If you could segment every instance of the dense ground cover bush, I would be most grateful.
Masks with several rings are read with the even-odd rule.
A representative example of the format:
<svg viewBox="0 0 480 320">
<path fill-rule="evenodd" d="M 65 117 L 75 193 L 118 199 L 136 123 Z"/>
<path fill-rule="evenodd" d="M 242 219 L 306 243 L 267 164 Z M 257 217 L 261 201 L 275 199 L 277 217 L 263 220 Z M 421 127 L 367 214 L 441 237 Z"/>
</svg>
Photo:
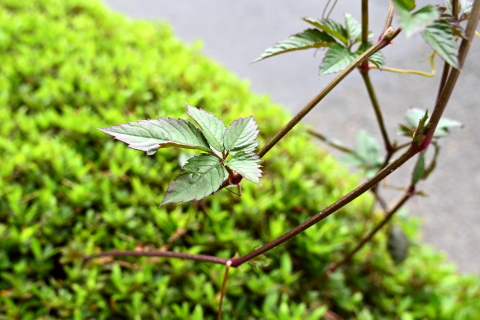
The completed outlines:
<svg viewBox="0 0 480 320">
<path fill-rule="evenodd" d="M 203 201 L 158 207 L 168 185 L 180 170 L 177 158 L 182 156 L 179 151 L 159 151 L 154 157 L 147 157 L 107 137 L 95 128 L 160 116 L 185 117 L 185 102 L 222 116 L 226 122 L 253 114 L 261 130 L 260 141 L 265 141 L 288 120 L 287 114 L 267 98 L 250 94 L 247 85 L 199 53 L 197 44 L 189 48 L 176 39 L 166 25 L 132 21 L 109 12 L 95 1 L 85 0 L 0 0 L 0 319 L 55 319 L 59 318 L 132 319 L 214 319 L 217 308 L 224 267 L 191 261 L 154 258 L 97 259 L 82 265 L 82 255 L 109 249 L 157 248 L 230 257 L 237 252 L 244 253 L 279 235 L 329 204 L 354 187 L 359 180 L 309 140 L 303 128 L 299 128 L 272 151 L 262 164 L 266 174 L 261 186 L 245 182 L 242 198 L 223 190 Z M 353 319 L 479 319 L 480 282 L 478 278 L 457 275 L 453 266 L 445 265 L 441 256 L 415 241 L 418 225 L 414 220 L 399 219 L 413 244 L 409 258 L 401 265 L 395 266 L 386 253 L 385 234 L 381 233 L 355 257 L 352 262 L 309 290 L 305 289 L 308 283 L 344 254 L 355 242 L 381 218 L 381 213 L 371 212 L 372 199 L 365 195 L 322 223 L 268 254 L 271 266 L 254 268 L 249 265 L 231 271 L 224 308 L 225 319 L 320 319 L 326 311 Z"/>
</svg>

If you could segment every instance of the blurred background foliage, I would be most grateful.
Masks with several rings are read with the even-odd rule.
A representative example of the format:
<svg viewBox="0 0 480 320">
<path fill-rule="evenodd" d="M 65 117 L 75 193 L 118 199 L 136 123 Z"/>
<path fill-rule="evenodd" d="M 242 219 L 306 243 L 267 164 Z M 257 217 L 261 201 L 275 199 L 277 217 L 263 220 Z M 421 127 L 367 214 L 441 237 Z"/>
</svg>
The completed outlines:
<svg viewBox="0 0 480 320">
<path fill-rule="evenodd" d="M 302 125 L 274 148 L 263 163 L 265 175 L 261 186 L 245 182 L 242 198 L 223 190 L 203 201 L 159 207 L 164 191 L 180 170 L 178 149 L 160 150 L 153 158 L 126 147 L 95 129 L 159 116 L 186 117 L 185 102 L 212 112 L 228 122 L 236 118 L 254 115 L 260 129 L 262 143 L 271 137 L 288 119 L 288 114 L 265 97 L 250 94 L 248 85 L 199 53 L 200 43 L 188 47 L 174 37 L 170 28 L 162 23 L 134 22 L 112 13 L 95 0 L 0 0 L 0 319 L 215 319 L 224 266 L 174 259 L 152 258 L 102 258 L 82 264 L 82 256 L 108 249 L 141 250 L 153 248 L 230 257 L 236 254 L 243 254 L 280 235 L 331 203 L 356 186 L 359 179 L 313 143 Z M 271 263 L 268 267 L 243 266 L 231 272 L 224 307 L 224 319 L 333 319 L 339 316 L 345 319 L 479 319 L 480 283 L 478 277 L 457 274 L 454 266 L 445 264 L 442 256 L 417 241 L 418 222 L 404 217 L 396 219 L 411 240 L 410 255 L 403 264 L 396 266 L 386 252 L 386 233 L 379 233 L 372 243 L 363 248 L 350 263 L 307 291 L 306 286 L 325 270 L 332 261 L 337 261 L 369 230 L 382 218 L 382 213 L 372 210 L 372 198 L 367 194 L 296 238 L 268 253 Z"/>
</svg>

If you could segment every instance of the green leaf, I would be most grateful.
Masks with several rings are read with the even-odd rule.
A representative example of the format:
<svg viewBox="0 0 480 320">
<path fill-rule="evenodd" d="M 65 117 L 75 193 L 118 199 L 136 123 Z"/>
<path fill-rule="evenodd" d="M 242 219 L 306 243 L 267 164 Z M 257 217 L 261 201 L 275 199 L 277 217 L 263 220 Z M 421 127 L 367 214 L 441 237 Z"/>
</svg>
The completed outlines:
<svg viewBox="0 0 480 320">
<path fill-rule="evenodd" d="M 458 62 L 457 55 L 458 51 L 454 36 L 451 28 L 449 24 L 443 21 L 438 21 L 432 25 L 428 26 L 422 34 L 424 38 L 431 47 L 435 51 L 449 64 L 454 68 L 458 68 Z"/>
<path fill-rule="evenodd" d="M 390 255 L 395 264 L 397 265 L 401 263 L 406 259 L 408 255 L 409 243 L 408 239 L 400 226 L 394 224 L 389 231 L 387 243 L 387 248 Z"/>
<path fill-rule="evenodd" d="M 255 269 L 265 267 L 267 267 L 271 265 L 272 260 L 265 255 L 263 254 L 258 256 L 246 262 L 250 265 Z"/>
<path fill-rule="evenodd" d="M 462 123 L 458 121 L 445 118 L 441 118 L 438 124 L 434 134 L 434 137 L 443 137 L 447 136 L 450 132 L 450 128 L 455 127 L 463 127 Z"/>
<path fill-rule="evenodd" d="M 361 39 L 361 27 L 360 23 L 355 20 L 350 14 L 346 13 L 345 16 L 345 22 L 347 34 L 348 39 L 350 43 L 355 43 Z"/>
<path fill-rule="evenodd" d="M 394 0 L 397 10 L 398 15 L 400 20 L 400 24 L 402 27 L 407 39 L 416 33 L 424 30 L 436 20 L 439 18 L 439 13 L 437 7 L 433 6 L 426 6 L 411 15 L 408 10 L 402 5 L 400 0 Z"/>
<path fill-rule="evenodd" d="M 410 11 L 414 9 L 416 5 L 415 0 L 394 0 L 396 6 L 400 5 L 406 9 L 406 10 Z"/>
<path fill-rule="evenodd" d="M 337 43 L 331 46 L 328 50 L 320 66 L 320 75 L 337 72 L 342 70 L 354 61 L 357 56 L 356 54 L 350 52 L 349 49 L 344 46 Z"/>
<path fill-rule="evenodd" d="M 246 153 L 254 151 L 257 146 L 258 146 L 259 142 L 255 140 L 258 135 L 257 125 L 254 120 L 253 116 L 245 118 L 241 118 L 234 120 L 231 124 L 227 129 L 225 133 L 224 142 L 225 151 L 233 155 L 240 152 L 246 152 Z"/>
<path fill-rule="evenodd" d="M 189 159 L 187 164 L 183 167 L 184 170 L 177 178 L 167 189 L 166 195 L 161 204 L 171 203 L 186 202 L 192 200 L 199 200 L 209 195 L 218 190 L 225 178 L 225 170 L 218 157 L 208 154 L 202 154 Z"/>
<path fill-rule="evenodd" d="M 159 120 L 141 120 L 136 123 L 132 122 L 107 128 L 99 129 L 101 131 L 111 135 L 116 139 L 121 141 L 127 143 L 130 148 L 146 152 L 148 156 L 155 154 L 158 149 L 162 147 L 169 147 L 173 146 L 190 149 L 197 149 L 208 152 L 212 151 L 207 141 L 200 130 L 199 130 L 191 123 L 182 119 L 178 119 L 159 117 Z"/>
<path fill-rule="evenodd" d="M 401 135 L 412 137 L 417 129 L 421 120 L 427 121 L 428 116 L 425 118 L 426 115 L 424 110 L 413 108 L 408 110 L 405 119 L 408 125 L 400 125 L 398 132 Z M 454 127 L 463 127 L 462 123 L 457 121 L 445 118 L 441 118 L 438 124 L 434 134 L 435 138 L 445 137 L 450 133 L 450 129 Z"/>
<path fill-rule="evenodd" d="M 384 160 L 379 156 L 380 151 L 380 147 L 375 139 L 366 132 L 363 130 L 358 133 L 355 151 L 354 153 L 345 154 L 342 160 L 349 165 L 354 166 L 360 168 L 364 170 L 367 177 L 369 177 L 376 173 L 376 172 Z"/>
<path fill-rule="evenodd" d="M 262 175 L 261 166 L 257 163 L 261 161 L 261 160 L 258 156 L 252 153 L 247 153 L 241 152 L 226 161 L 225 165 L 242 176 L 244 178 L 248 180 L 257 184 L 260 183 L 259 179 Z"/>
<path fill-rule="evenodd" d="M 346 45 L 348 45 L 348 37 L 346 29 L 339 23 L 333 20 L 319 20 L 307 17 L 302 19 L 327 33 L 336 38 Z"/>
<path fill-rule="evenodd" d="M 299 50 L 303 50 L 312 48 L 329 47 L 337 41 L 325 32 L 323 32 L 317 29 L 308 29 L 300 33 L 293 35 L 287 39 L 283 41 L 279 42 L 272 47 L 267 49 L 264 53 L 257 58 L 254 62 L 270 57 L 288 52 Z"/>
<path fill-rule="evenodd" d="M 419 155 L 419 157 L 414 169 L 412 176 L 412 185 L 415 185 L 423 178 L 425 169 L 425 151 L 422 151 Z"/>
<path fill-rule="evenodd" d="M 383 54 L 381 51 L 379 51 L 370 56 L 368 60 L 374 64 L 381 70 L 383 67 L 385 62 Z M 370 41 L 366 43 L 362 43 L 359 47 L 356 52 L 357 55 L 361 55 L 363 53 L 373 45 Z"/>
<path fill-rule="evenodd" d="M 210 145 L 214 148 L 220 152 L 224 152 L 223 139 L 226 129 L 224 122 L 211 113 L 206 112 L 205 110 L 194 107 L 187 104 L 187 111 L 189 115 L 193 118 L 200 127 L 205 137 Z"/>
</svg>

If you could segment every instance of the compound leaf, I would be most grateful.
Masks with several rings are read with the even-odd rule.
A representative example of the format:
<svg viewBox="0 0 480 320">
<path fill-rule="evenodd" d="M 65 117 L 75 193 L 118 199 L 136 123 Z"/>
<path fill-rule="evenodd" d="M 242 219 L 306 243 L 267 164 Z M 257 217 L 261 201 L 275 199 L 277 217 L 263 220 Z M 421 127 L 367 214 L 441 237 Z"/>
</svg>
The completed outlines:
<svg viewBox="0 0 480 320">
<path fill-rule="evenodd" d="M 337 72 L 347 67 L 350 63 L 354 61 L 357 56 L 356 54 L 350 52 L 349 49 L 342 45 L 336 43 L 329 48 L 320 66 L 320 75 Z"/>
<path fill-rule="evenodd" d="M 225 133 L 224 139 L 224 143 L 225 151 L 233 155 L 240 152 L 252 152 L 258 146 L 259 142 L 255 140 L 258 135 L 257 125 L 254 120 L 253 116 L 245 118 L 241 118 L 234 120 L 231 124 L 227 129 Z"/>
<path fill-rule="evenodd" d="M 226 129 L 224 122 L 211 113 L 209 113 L 205 110 L 194 107 L 187 104 L 187 111 L 189 115 L 193 118 L 200 127 L 205 137 L 210 145 L 220 152 L 224 152 L 223 139 Z"/>
<path fill-rule="evenodd" d="M 416 12 L 412 14 L 403 5 L 400 0 L 395 0 L 394 2 L 396 6 L 401 25 L 404 30 L 406 38 L 411 37 L 414 33 L 423 31 L 436 20 L 439 18 L 439 14 L 438 9 L 434 6 L 429 5 L 422 8 Z"/>
<path fill-rule="evenodd" d="M 158 120 L 141 120 L 137 122 L 131 122 L 127 124 L 100 129 L 101 131 L 113 136 L 117 140 L 127 143 L 130 148 L 146 152 L 148 156 L 155 154 L 158 149 L 162 147 L 169 147 L 173 146 L 190 149 L 197 149 L 208 152 L 212 151 L 207 141 L 201 131 L 196 128 L 192 123 L 182 119 L 178 119 L 159 117 Z"/>
<path fill-rule="evenodd" d="M 368 60 L 377 66 L 380 70 L 383 68 L 385 61 L 382 51 L 378 51 L 372 55 L 368 58 Z M 356 52 L 356 54 L 360 55 L 363 53 L 373 45 L 370 41 L 366 43 L 362 43 L 359 47 Z"/>
<path fill-rule="evenodd" d="M 225 165 L 242 176 L 244 178 L 257 184 L 260 183 L 259 179 L 262 175 L 261 166 L 257 163 L 261 161 L 261 160 L 258 156 L 252 153 L 246 153 L 242 152 L 238 153 L 227 161 Z"/>
<path fill-rule="evenodd" d="M 348 40 L 351 42 L 349 43 L 355 43 L 361 39 L 361 27 L 360 23 L 353 18 L 350 14 L 346 13 L 345 16 L 345 22 Z"/>
<path fill-rule="evenodd" d="M 317 29 L 308 29 L 302 32 L 291 36 L 287 39 L 277 43 L 273 47 L 269 48 L 261 55 L 257 58 L 254 62 L 276 55 L 282 54 L 288 52 L 299 50 L 303 50 L 312 48 L 329 47 L 334 43 L 336 43 L 335 39 L 328 34 Z"/>
<path fill-rule="evenodd" d="M 422 34 L 424 38 L 431 47 L 435 51 L 449 64 L 454 68 L 458 68 L 457 47 L 453 33 L 451 28 L 449 24 L 444 21 L 438 21 L 431 25 L 426 28 L 426 29 Z"/>
<path fill-rule="evenodd" d="M 201 154 L 188 160 L 188 162 L 183 168 L 184 170 L 177 178 L 167 189 L 166 195 L 161 204 L 171 203 L 186 202 L 192 200 L 199 200 L 209 195 L 218 190 L 225 178 L 225 170 L 218 157 L 208 154 Z"/>
<path fill-rule="evenodd" d="M 320 29 L 324 31 L 332 36 L 336 38 L 346 45 L 348 45 L 348 39 L 347 30 L 339 23 L 333 20 L 319 20 L 307 17 L 302 19 L 303 20 Z"/>
</svg>

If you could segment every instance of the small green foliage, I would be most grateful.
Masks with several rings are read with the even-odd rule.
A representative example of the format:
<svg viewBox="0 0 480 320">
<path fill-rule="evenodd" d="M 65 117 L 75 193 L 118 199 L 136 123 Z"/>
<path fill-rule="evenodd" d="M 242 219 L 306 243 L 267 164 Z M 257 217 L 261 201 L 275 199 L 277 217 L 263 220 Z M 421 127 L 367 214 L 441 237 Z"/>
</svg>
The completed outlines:
<svg viewBox="0 0 480 320">
<path fill-rule="evenodd" d="M 326 53 L 324 58 L 320 66 L 319 74 L 322 75 L 326 74 L 333 73 L 340 71 L 346 67 L 354 61 L 357 56 L 356 54 L 350 52 L 348 48 L 337 43 L 330 47 Z"/>
<path fill-rule="evenodd" d="M 172 184 L 168 187 L 165 198 L 163 199 L 162 204 L 171 203 L 185 202 L 193 200 L 199 200 L 217 191 L 224 180 L 226 175 L 225 170 L 221 163 L 219 158 L 209 154 L 202 154 L 189 159 L 187 163 L 183 168 L 184 170 Z"/>
<path fill-rule="evenodd" d="M 302 20 L 313 25 L 321 30 L 322 30 L 341 41 L 344 45 L 348 45 L 348 39 L 347 30 L 339 23 L 333 20 L 328 20 L 324 19 L 320 20 L 312 18 L 307 17 Z"/>
<path fill-rule="evenodd" d="M 377 52 L 370 56 L 368 60 L 374 64 L 381 70 L 385 64 L 385 60 L 382 52 L 380 51 Z M 361 43 L 355 54 L 360 55 L 363 53 L 373 45 L 371 42 Z"/>
<path fill-rule="evenodd" d="M 192 123 L 185 120 L 159 117 L 159 120 L 142 120 L 137 123 L 132 123 L 106 128 L 101 130 L 128 144 L 131 148 L 144 151 L 149 155 L 154 154 L 159 148 L 173 146 L 189 149 L 198 149 L 210 153 L 190 158 L 186 164 L 182 165 L 183 171 L 169 187 L 161 204 L 184 202 L 201 199 L 217 191 L 228 176 L 227 170 L 230 169 L 247 179 L 258 184 L 262 173 L 258 164 L 262 160 L 253 153 L 259 142 L 255 140 L 258 135 L 257 125 L 252 117 L 236 119 L 227 129 L 222 120 L 210 113 L 187 104 L 187 112 L 201 128 L 197 129 Z M 234 157 L 227 160 L 229 154 Z M 235 177 L 229 176 L 230 181 Z"/>
<path fill-rule="evenodd" d="M 211 113 L 207 113 L 206 111 L 191 106 L 187 104 L 187 111 L 190 116 L 196 121 L 203 133 L 209 144 L 219 152 L 223 152 L 225 149 L 223 145 L 223 139 L 226 131 L 226 127 L 223 121 Z"/>
<path fill-rule="evenodd" d="M 360 23 L 353 18 L 351 14 L 346 13 L 345 16 L 345 24 L 347 33 L 347 37 L 350 44 L 353 44 L 361 40 L 361 35 L 362 29 Z"/>
<path fill-rule="evenodd" d="M 423 110 L 415 108 L 412 108 L 407 111 L 405 118 L 406 124 L 400 124 L 397 131 L 398 134 L 408 137 L 415 137 L 415 132 L 419 131 L 418 127 L 421 122 L 423 126 L 428 118 L 428 114 Z M 441 118 L 438 124 L 433 137 L 436 138 L 446 137 L 450 133 L 450 129 L 456 127 L 464 127 L 461 123 L 457 121 L 445 118 Z"/>
<path fill-rule="evenodd" d="M 343 156 L 343 161 L 349 165 L 362 169 L 367 177 L 373 176 L 378 170 L 383 163 L 383 159 L 380 155 L 380 147 L 377 141 L 365 131 L 361 130 L 357 136 L 356 147 L 353 153 L 348 153 Z"/>
<path fill-rule="evenodd" d="M 277 44 L 273 47 L 266 50 L 256 61 L 272 56 L 296 50 L 301 50 L 322 47 L 329 47 L 322 61 L 319 71 L 319 75 L 322 75 L 341 71 L 356 59 L 360 55 L 373 45 L 369 42 L 361 45 L 356 51 L 352 51 L 352 46 L 361 41 L 361 24 L 346 12 L 345 17 L 345 28 L 339 23 L 331 20 L 307 18 L 303 18 L 304 21 L 314 26 L 319 29 L 309 29 L 286 40 Z M 381 69 L 383 67 L 384 61 L 382 53 L 378 52 L 369 57 L 369 60 Z M 374 34 L 369 33 L 369 37 Z"/>
<path fill-rule="evenodd" d="M 454 68 L 459 68 L 458 62 L 457 53 L 458 52 L 456 40 L 451 27 L 447 22 L 443 21 L 438 21 L 428 26 L 422 33 L 422 35 L 427 42 L 435 52 Z"/>
<path fill-rule="evenodd" d="M 258 57 L 255 61 L 257 61 L 276 55 L 288 52 L 299 50 L 303 50 L 313 48 L 328 47 L 335 43 L 335 40 L 329 35 L 325 32 L 321 31 L 317 29 L 308 29 L 300 33 L 293 35 L 289 38 L 276 44 L 272 47 L 267 49 L 263 54 Z"/>
</svg>

